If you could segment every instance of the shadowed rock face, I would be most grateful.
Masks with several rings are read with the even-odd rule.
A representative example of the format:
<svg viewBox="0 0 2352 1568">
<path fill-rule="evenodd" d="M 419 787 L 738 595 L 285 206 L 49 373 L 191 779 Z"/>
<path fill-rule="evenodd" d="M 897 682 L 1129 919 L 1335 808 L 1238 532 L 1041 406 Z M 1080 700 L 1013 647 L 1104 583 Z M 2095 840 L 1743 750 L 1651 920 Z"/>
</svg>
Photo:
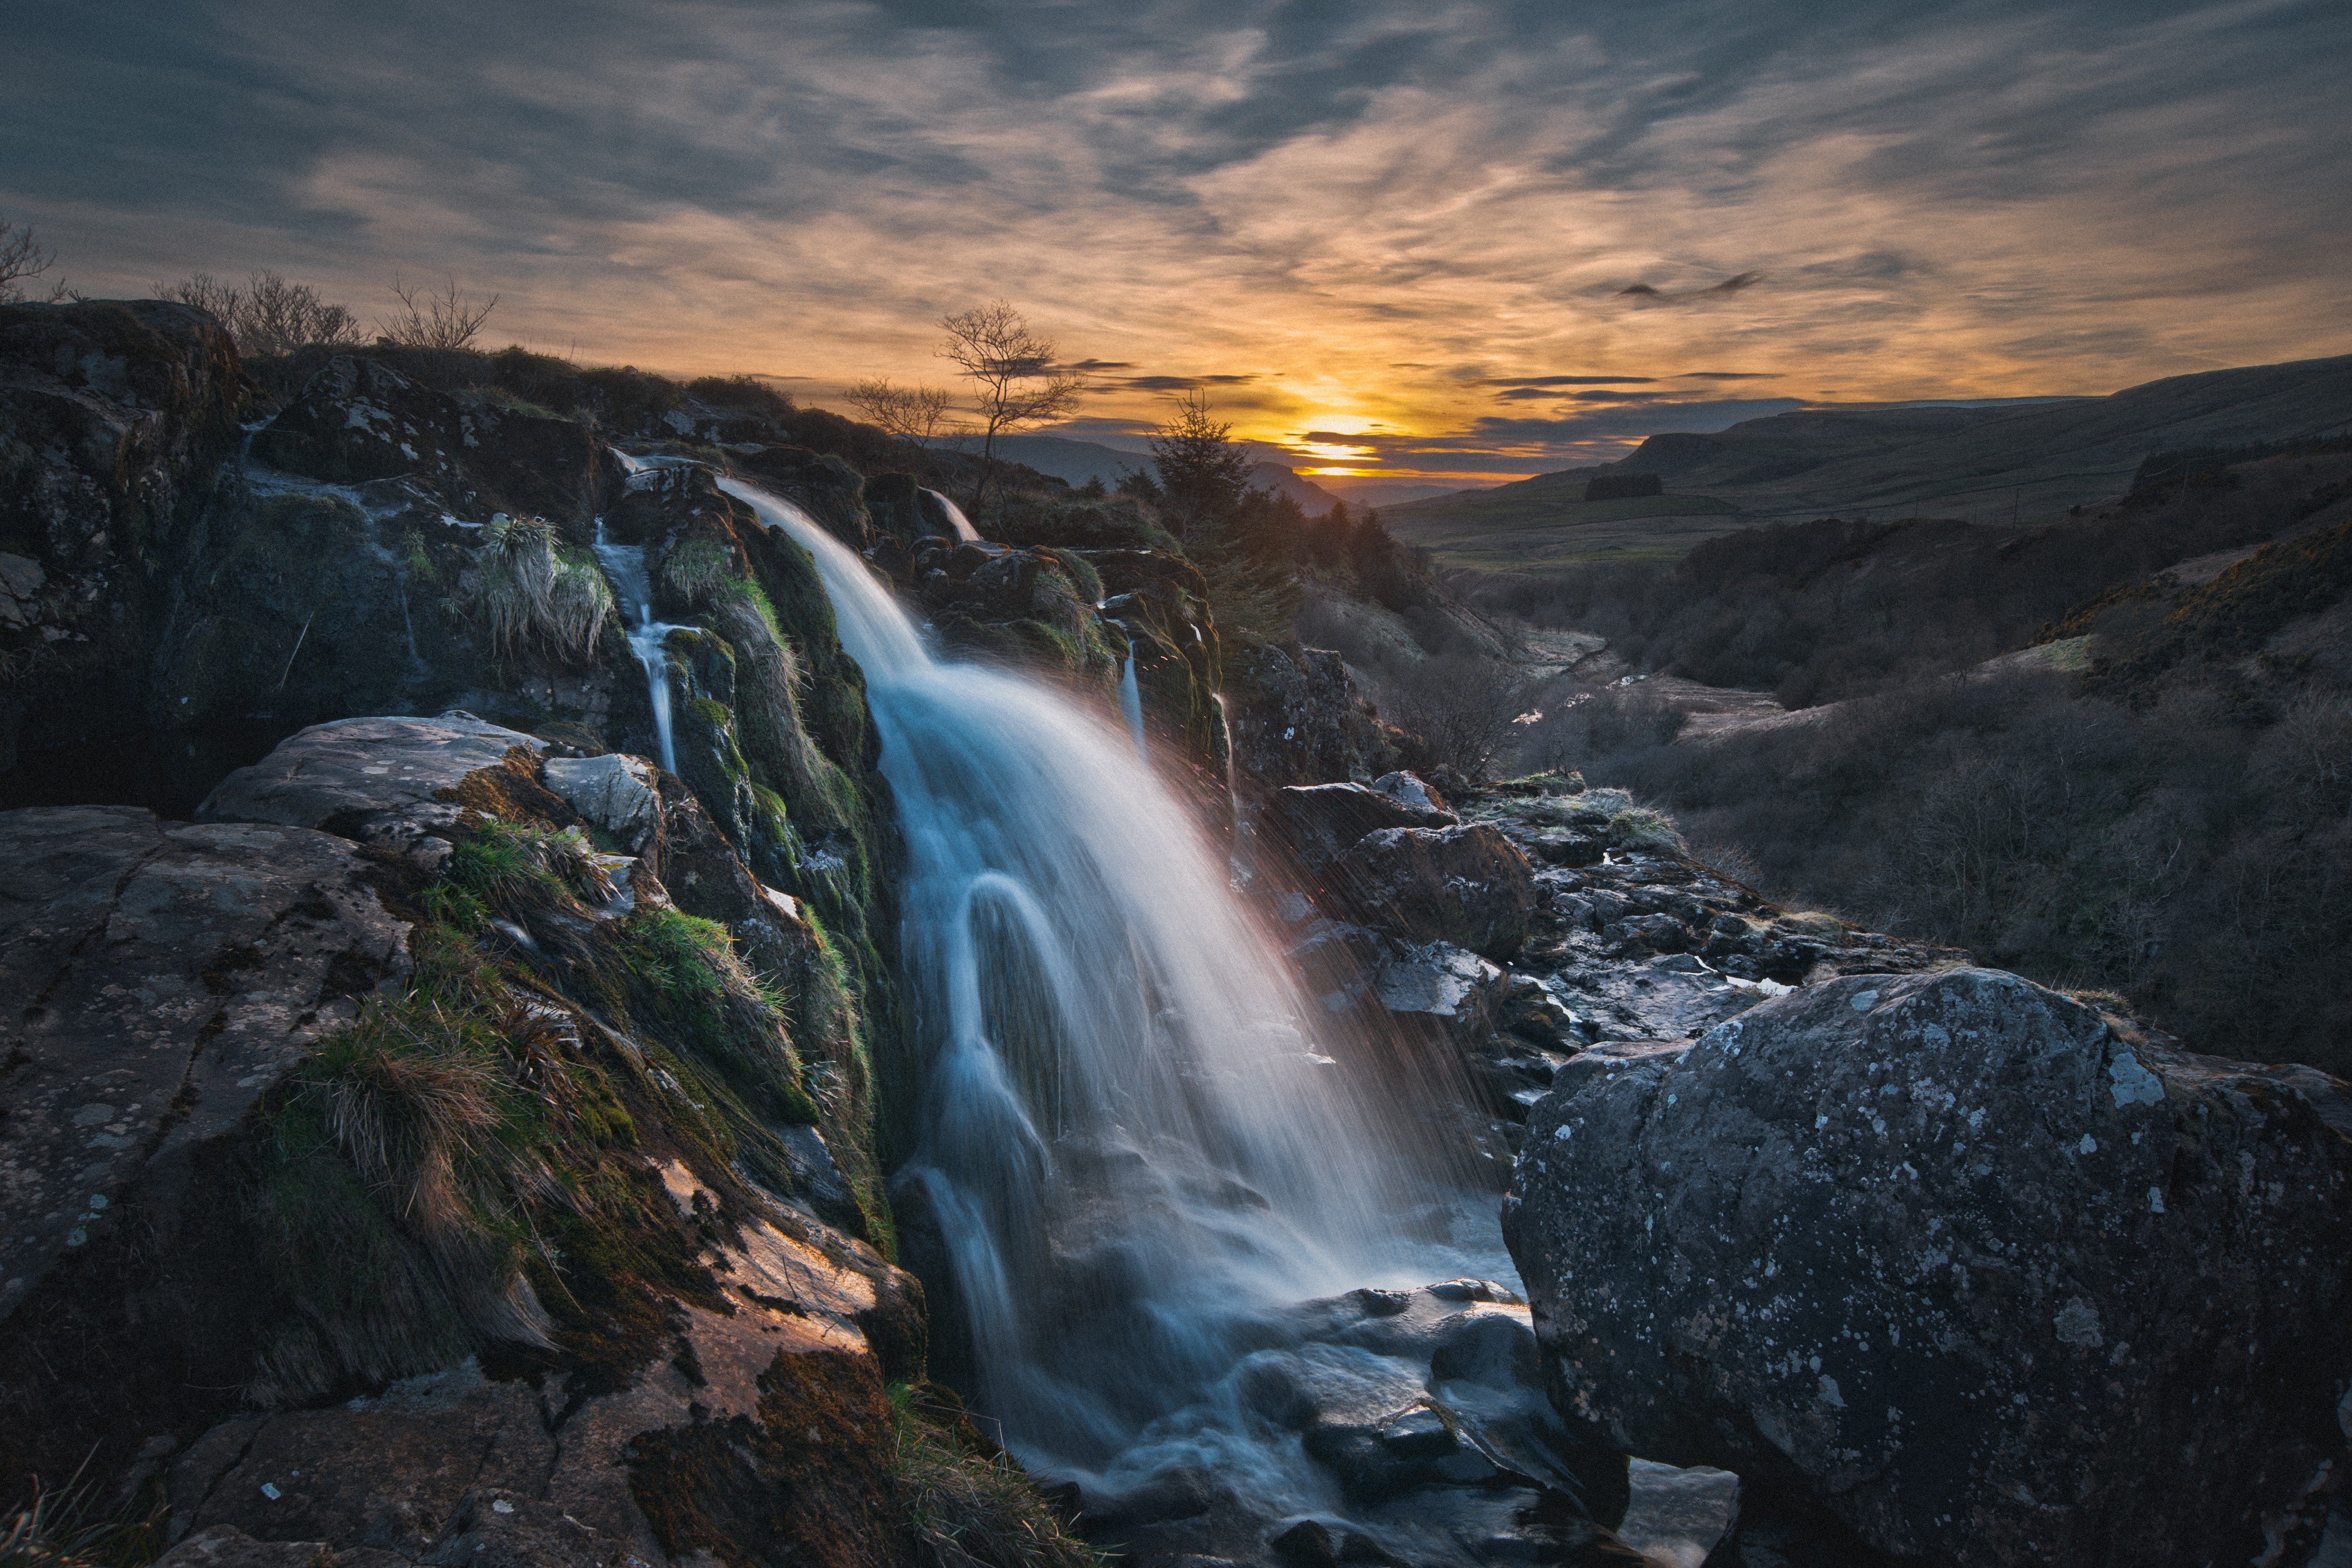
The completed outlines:
<svg viewBox="0 0 2352 1568">
<path fill-rule="evenodd" d="M 1525 942 L 1537 895 L 1532 870 L 1525 854 L 1494 826 L 1485 823 L 1444 828 L 1385 828 L 1361 837 L 1338 858 L 1334 870 L 1348 899 L 1375 923 L 1416 940 L 1449 942 L 1492 957 L 1507 957 Z"/>
<path fill-rule="evenodd" d="M 1961 968 L 1933 975 L 1829 979 L 1755 1008 L 1688 1045 L 1587 1052 L 1565 1066 L 1532 1117 L 1505 1213 L 1561 1407 L 1634 1451 L 1676 1463 L 1709 1462 L 1804 1490 L 1878 1549 L 1946 1564 L 2249 1561 L 2262 1550 L 2265 1523 L 2292 1535 L 2295 1505 L 2325 1460 L 2343 1461 L 2335 1408 L 2352 1366 L 2341 1329 L 2352 1304 L 2352 1151 L 2345 1085 L 2306 1069 L 2260 1069 L 2126 1045 L 2095 1011 L 2006 973 Z"/>
<path fill-rule="evenodd" d="M 1393 827 L 1443 828 L 1458 825 L 1459 821 L 1410 773 L 1398 773 L 1382 779 L 1409 780 L 1388 791 L 1352 782 L 1283 788 L 1273 792 L 1266 804 L 1264 825 L 1309 872 L 1323 870 L 1369 833 Z"/>
<path fill-rule="evenodd" d="M 1336 652 L 1294 645 L 1288 648 L 1260 646 L 1236 652 L 1227 660 L 1234 754 L 1242 770 L 1268 788 L 1383 775 L 1397 765 L 1395 749 Z"/>
<path fill-rule="evenodd" d="M 143 649 L 169 599 L 170 581 L 152 568 L 178 554 L 194 526 L 220 461 L 234 447 L 246 386 L 232 340 L 212 319 L 182 306 L 147 302 L 0 306 L 0 777 L 14 771 L 26 747 L 37 754 L 99 754 L 121 745 L 146 716 Z"/>
<path fill-rule="evenodd" d="M 573 529 L 586 526 L 600 489 L 596 443 L 581 423 L 477 400 L 467 402 L 420 384 L 364 356 L 336 356 L 254 438 L 253 455 L 274 468 L 331 484 L 349 486 L 390 479 L 413 479 L 467 517 L 501 509 L 544 515 Z"/>
<path fill-rule="evenodd" d="M 463 715 L 347 721 L 307 730 L 215 792 L 207 815 L 275 820 L 171 825 L 130 807 L 0 812 L 0 993 L 33 1003 L 9 1014 L 0 1172 L 0 1476 L 58 1475 L 84 1455 L 119 1500 L 163 1487 L 178 1564 L 310 1563 L 326 1547 L 357 1563 L 663 1562 L 719 1548 L 734 1562 L 876 1568 L 909 1560 L 883 1378 L 922 1376 L 927 1327 L 919 1286 L 844 1230 L 865 1222 L 833 1150 L 869 1170 L 852 1102 L 835 1090 L 818 1127 L 736 1122 L 720 1142 L 704 1119 L 714 1075 L 754 1051 L 792 1052 L 778 1019 L 810 1017 L 826 965 L 796 901 L 759 885 L 676 779 L 634 758 L 578 759 L 550 779 L 537 742 Z M 417 1066 L 465 1058 L 526 1094 L 533 1122 L 504 1124 L 540 1150 L 529 1225 L 550 1247 L 499 1264 L 533 1322 L 448 1343 L 387 1314 L 433 1310 L 379 1268 L 386 1228 L 429 1244 L 428 1220 L 343 1168 L 341 1111 L 305 1124 L 320 1094 L 392 1093 L 383 1054 Z M 600 858 L 628 894 L 586 903 L 541 893 L 472 926 L 450 924 L 440 896 L 470 852 L 553 841 L 585 846 L 564 789 L 580 798 L 591 824 L 669 869 L 763 961 L 777 1010 L 679 1020 L 661 1009 L 677 975 L 644 965 L 687 936 L 660 883 L 619 855 Z M 300 1252 L 285 1207 L 298 1191 L 338 1218 L 319 1247 Z M 337 1364 L 285 1359 L 311 1322 L 328 1323 Z M 742 1174 L 744 1138 L 763 1132 L 778 1143 L 757 1179 Z M 814 1026 L 799 1031 L 812 1060 L 841 1045 Z M 539 1312 L 532 1280 L 558 1302 Z"/>
</svg>

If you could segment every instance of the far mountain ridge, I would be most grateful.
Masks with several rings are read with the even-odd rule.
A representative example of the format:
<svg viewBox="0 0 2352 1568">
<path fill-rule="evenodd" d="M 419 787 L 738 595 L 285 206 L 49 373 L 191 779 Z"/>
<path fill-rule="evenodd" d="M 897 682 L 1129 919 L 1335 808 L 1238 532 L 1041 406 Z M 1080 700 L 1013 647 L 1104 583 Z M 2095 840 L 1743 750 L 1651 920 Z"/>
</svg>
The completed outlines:
<svg viewBox="0 0 2352 1568">
<path fill-rule="evenodd" d="M 1593 474 L 1654 472 L 1686 504 L 1660 510 L 1717 515 L 1700 533 L 1832 515 L 1929 515 L 1984 522 L 2037 521 L 2124 492 L 2146 457 L 2168 450 L 2315 437 L 2352 424 L 2352 355 L 2167 377 L 2096 399 L 2021 405 L 1799 411 L 1742 422 L 1717 434 L 1657 434 L 1619 462 L 1557 472 L 1487 490 L 1463 492 L 1393 507 L 1386 514 L 1400 534 L 1440 548 L 1475 534 L 1505 527 L 1531 548 L 1539 542 L 1525 536 L 1599 521 L 1572 512 Z"/>
</svg>

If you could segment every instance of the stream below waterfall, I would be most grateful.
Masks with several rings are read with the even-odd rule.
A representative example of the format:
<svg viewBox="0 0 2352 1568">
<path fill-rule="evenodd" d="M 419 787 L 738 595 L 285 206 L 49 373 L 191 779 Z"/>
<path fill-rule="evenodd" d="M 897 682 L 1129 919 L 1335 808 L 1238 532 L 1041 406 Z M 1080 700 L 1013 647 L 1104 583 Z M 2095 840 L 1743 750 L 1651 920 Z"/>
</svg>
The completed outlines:
<svg viewBox="0 0 2352 1568">
<path fill-rule="evenodd" d="M 1454 1180 L 1418 1113 L 1300 991 L 1281 947 L 1234 888 L 1224 852 L 1144 761 L 1130 726 L 1013 674 L 934 657 L 919 626 L 861 559 L 793 504 L 734 479 L 719 486 L 813 553 L 844 645 L 861 666 L 908 851 L 901 938 L 906 992 L 924 1064 L 918 1147 L 893 1186 L 914 1228 L 934 1225 L 952 1279 L 934 1300 L 936 1344 L 956 1313 L 970 1334 L 970 1402 L 1034 1474 L 1077 1482 L 1091 1519 L 1138 1551 L 1263 1558 L 1269 1532 L 1307 1519 L 1418 1563 L 1528 1561 L 1533 1477 L 1572 1493 L 1568 1439 L 1534 1385 L 1532 1343 L 1489 1194 Z"/>
</svg>

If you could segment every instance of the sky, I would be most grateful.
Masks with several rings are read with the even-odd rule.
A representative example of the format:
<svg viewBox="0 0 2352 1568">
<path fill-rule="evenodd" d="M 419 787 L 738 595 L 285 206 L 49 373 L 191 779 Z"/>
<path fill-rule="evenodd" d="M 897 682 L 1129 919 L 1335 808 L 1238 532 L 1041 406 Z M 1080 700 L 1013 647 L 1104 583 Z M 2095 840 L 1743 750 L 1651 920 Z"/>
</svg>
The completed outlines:
<svg viewBox="0 0 2352 1568">
<path fill-rule="evenodd" d="M 832 404 L 859 377 L 950 384 L 935 350 L 941 315 L 1003 298 L 1089 374 L 1087 401 L 1064 434 L 1133 434 L 1197 389 L 1234 428 L 1324 476 L 1482 483 L 1616 457 L 1643 436 L 1825 404 L 2103 393 L 2169 374 L 2352 351 L 2352 117 L 2343 110 L 2352 11 L 2339 0 L 1917 5 L 1802 0 L 1491 4 L 1214 0 L 837 4 L 202 0 L 0 4 L 0 219 L 32 223 L 72 285 L 98 297 L 150 294 L 156 280 L 277 269 L 373 318 L 395 275 L 499 296 L 488 335 L 593 362 L 771 376 L 802 400 Z"/>
</svg>

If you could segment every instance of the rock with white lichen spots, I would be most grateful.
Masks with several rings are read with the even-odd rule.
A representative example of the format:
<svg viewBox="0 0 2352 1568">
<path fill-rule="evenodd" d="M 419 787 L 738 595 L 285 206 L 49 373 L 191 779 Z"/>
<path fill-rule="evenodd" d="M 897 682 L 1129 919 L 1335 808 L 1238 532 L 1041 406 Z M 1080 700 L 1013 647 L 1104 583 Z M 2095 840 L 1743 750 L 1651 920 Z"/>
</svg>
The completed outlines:
<svg viewBox="0 0 2352 1568">
<path fill-rule="evenodd" d="M 2325 1466 L 2346 1467 L 2337 1407 L 2352 1378 L 2352 1087 L 2308 1069 L 2250 1067 L 2125 1042 L 2094 1009 L 2003 972 L 1959 970 L 1830 980 L 1756 1007 L 1686 1047 L 1580 1057 L 1533 1113 L 1505 1212 L 1507 1234 L 1529 1291 L 1556 1404 L 1623 1448 L 1679 1465 L 1720 1464 L 1768 1490 L 1802 1492 L 1881 1551 L 1939 1564 L 2204 1563 L 2307 1561 L 2327 1505 Z"/>
</svg>

